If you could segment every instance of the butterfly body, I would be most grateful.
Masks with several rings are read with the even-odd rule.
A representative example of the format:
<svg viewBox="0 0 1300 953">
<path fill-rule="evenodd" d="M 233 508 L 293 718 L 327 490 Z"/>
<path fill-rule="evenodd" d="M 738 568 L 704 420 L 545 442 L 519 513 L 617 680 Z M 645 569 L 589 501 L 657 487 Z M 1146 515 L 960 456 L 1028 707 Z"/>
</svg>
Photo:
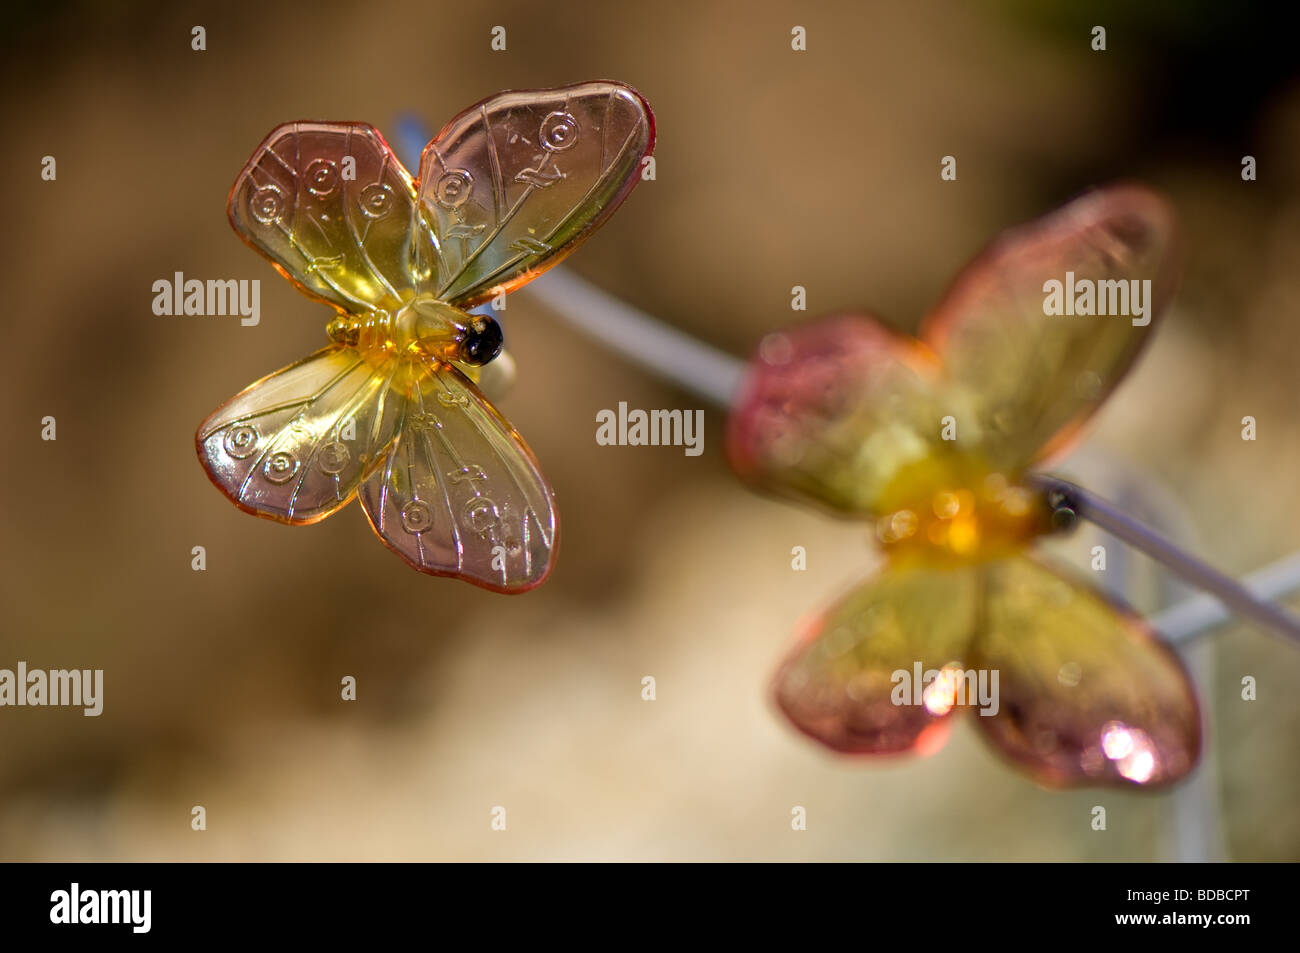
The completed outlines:
<svg viewBox="0 0 1300 953">
<path fill-rule="evenodd" d="M 1052 528 L 1052 509 L 1043 491 L 1025 485 L 967 455 L 953 453 L 927 457 L 903 466 L 881 494 L 874 535 L 890 560 L 920 559 L 945 564 L 979 561 L 1015 553 Z"/>
<path fill-rule="evenodd" d="M 211 479 L 241 510 L 290 525 L 317 522 L 358 497 L 375 533 L 412 567 L 502 592 L 526 592 L 547 578 L 558 542 L 558 518 L 551 490 L 528 446 L 478 388 L 483 369 L 502 352 L 502 331 L 494 319 L 468 310 L 518 287 L 563 259 L 607 218 L 638 182 L 641 160 L 654 148 L 653 114 L 637 92 L 619 83 L 591 82 L 553 90 L 513 91 L 492 97 L 459 114 L 425 147 L 418 179 L 408 174 L 377 130 L 363 123 L 296 122 L 277 127 L 260 145 L 231 188 L 228 215 L 237 233 L 304 293 L 333 307 L 328 347 L 251 385 L 207 417 L 196 433 L 197 454 Z"/>
<path fill-rule="evenodd" d="M 355 349 L 373 361 L 383 361 L 395 357 L 415 361 L 433 361 L 479 367 L 498 357 L 503 340 L 499 325 L 490 317 L 470 314 L 448 303 L 426 294 L 411 297 L 393 312 L 378 309 L 363 316 L 345 315 L 329 323 L 327 333 L 334 343 Z"/>
</svg>

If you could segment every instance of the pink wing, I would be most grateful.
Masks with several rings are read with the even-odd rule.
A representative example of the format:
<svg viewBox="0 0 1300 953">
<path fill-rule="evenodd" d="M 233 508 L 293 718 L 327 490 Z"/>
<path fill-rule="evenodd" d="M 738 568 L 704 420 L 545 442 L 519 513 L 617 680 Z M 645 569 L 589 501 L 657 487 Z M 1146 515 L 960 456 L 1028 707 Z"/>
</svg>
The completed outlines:
<svg viewBox="0 0 1300 953">
<path fill-rule="evenodd" d="M 251 385 L 212 413 L 200 426 L 195 438 L 198 455 L 210 479 L 242 510 L 280 522 L 303 525 L 323 519 L 351 501 L 362 481 L 382 460 L 397 433 L 402 399 L 390 386 L 398 363 L 390 359 L 372 364 L 356 351 L 332 345 Z"/>
<path fill-rule="evenodd" d="M 953 707 L 926 689 L 926 674 L 963 661 L 969 653 L 975 623 L 979 579 L 974 568 L 934 568 L 916 565 L 890 567 L 857 588 L 815 622 L 775 676 L 774 691 L 779 707 L 798 729 L 838 752 L 860 754 L 924 753 L 936 749 L 947 735 L 943 729 Z"/>
<path fill-rule="evenodd" d="M 522 284 L 561 261 L 610 216 L 641 178 L 642 160 L 654 150 L 654 118 L 649 106 L 634 89 L 614 82 L 592 82 L 556 89 L 506 92 L 483 101 L 455 117 L 426 148 L 421 161 L 419 197 L 440 244 L 442 264 L 435 293 L 441 298 L 465 309 Z"/>
<path fill-rule="evenodd" d="M 428 574 L 454 576 L 496 592 L 524 592 L 541 584 L 551 570 L 558 541 L 558 518 L 552 492 L 535 458 L 520 436 L 466 377 L 450 365 L 430 362 L 410 365 L 399 433 L 384 462 L 360 487 L 359 498 L 375 532 L 411 566 Z"/>
<path fill-rule="evenodd" d="M 1089 586 L 1072 581 L 1030 558 L 1019 557 L 987 564 L 983 570 L 985 591 L 981 624 L 969 659 L 972 667 L 998 673 L 997 711 L 974 718 L 992 744 L 1043 783 L 1054 786 L 1097 785 L 1161 787 L 1180 780 L 1197 764 L 1201 742 L 1200 715 L 1191 681 L 1176 655 L 1134 614 L 1114 605 Z"/>
<path fill-rule="evenodd" d="M 769 335 L 762 343 L 728 421 L 727 450 L 732 467 L 744 478 L 766 488 L 820 504 L 845 514 L 875 513 L 881 497 L 901 468 L 930 454 L 939 435 L 938 422 L 943 413 L 932 401 L 932 388 L 938 365 L 922 345 L 864 316 L 850 315 L 824 319 Z"/>
<path fill-rule="evenodd" d="M 1011 474 L 1062 450 L 1132 366 L 1176 290 L 1181 269 L 1173 210 L 1158 194 L 1139 186 L 1121 185 L 1090 192 L 1045 217 L 1005 233 L 964 269 L 926 321 L 921 336 L 942 358 L 953 403 L 972 408 L 958 422 L 959 430 L 979 432 L 981 452 L 993 463 Z M 1071 300 L 1079 301 L 1085 287 L 1092 289 L 1094 301 L 1104 293 L 1107 310 L 1127 310 L 1127 314 L 1046 314 L 1049 281 L 1080 290 Z M 1136 314 L 1137 291 L 1145 299 L 1146 315 Z"/>
<path fill-rule="evenodd" d="M 295 122 L 276 127 L 256 150 L 234 184 L 229 199 L 229 217 L 238 234 L 303 291 L 347 313 L 363 314 L 380 308 L 394 310 L 429 281 L 438 255 L 433 236 L 418 211 L 413 181 L 377 130 L 362 123 Z"/>
</svg>

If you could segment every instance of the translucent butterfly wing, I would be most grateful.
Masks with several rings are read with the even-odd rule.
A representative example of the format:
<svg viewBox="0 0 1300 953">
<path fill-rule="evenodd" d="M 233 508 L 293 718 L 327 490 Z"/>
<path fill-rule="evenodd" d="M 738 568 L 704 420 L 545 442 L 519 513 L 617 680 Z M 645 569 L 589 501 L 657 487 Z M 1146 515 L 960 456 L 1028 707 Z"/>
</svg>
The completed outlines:
<svg viewBox="0 0 1300 953">
<path fill-rule="evenodd" d="M 424 150 L 420 170 L 420 200 L 438 237 L 443 262 L 436 295 L 466 309 L 526 282 L 568 255 L 615 210 L 639 180 L 642 159 L 653 150 L 654 124 L 650 106 L 631 88 L 612 82 L 593 82 L 552 90 L 506 92 L 486 100 L 455 117 Z"/>
<path fill-rule="evenodd" d="M 403 399 L 390 388 L 396 361 L 372 364 L 354 350 L 331 346 L 246 388 L 207 418 L 196 433 L 198 455 L 212 481 L 241 509 L 285 523 L 310 523 L 326 517 L 350 501 L 365 475 L 379 463 L 397 432 Z"/>
<path fill-rule="evenodd" d="M 941 725 L 951 708 L 923 690 L 920 705 L 909 690 L 904 692 L 906 704 L 895 704 L 896 671 L 906 671 L 910 684 L 918 662 L 923 673 L 964 659 L 969 653 L 977 607 L 978 575 L 974 568 L 945 569 L 915 565 L 891 566 L 855 590 L 816 621 L 778 673 L 774 687 L 779 707 L 802 732 L 841 752 L 881 754 L 928 748 L 927 738 L 943 739 Z"/>
<path fill-rule="evenodd" d="M 386 461 L 362 486 L 359 498 L 376 533 L 412 566 L 429 574 L 455 576 L 496 591 L 517 592 L 537 587 L 549 573 L 557 541 L 558 522 L 552 492 L 530 450 L 510 425 L 459 371 L 445 364 L 431 363 L 412 368 L 416 373 L 397 440 Z"/>
<path fill-rule="evenodd" d="M 883 494 L 905 466 L 935 453 L 941 412 L 932 400 L 937 364 L 919 343 L 893 332 L 866 316 L 850 315 L 820 320 L 768 336 L 763 343 L 728 419 L 727 450 L 730 462 L 741 476 L 764 487 L 851 514 L 876 513 Z"/>
<path fill-rule="evenodd" d="M 987 564 L 983 620 L 973 646 L 970 665 L 999 675 L 997 714 L 974 718 L 994 746 L 1025 767 L 1042 783 L 1056 786 L 1109 784 L 1159 787 L 1179 780 L 1196 764 L 1200 746 L 1200 718 L 1191 682 L 1175 654 L 1136 616 L 1111 604 L 1095 590 L 1070 580 L 1026 556 Z"/>
<path fill-rule="evenodd" d="M 958 434 L 964 445 L 975 441 L 993 464 L 1014 470 L 1061 450 L 1134 362 L 1176 289 L 1179 271 L 1173 212 L 1158 195 L 1137 186 L 1117 186 L 1091 192 L 1040 220 L 1007 232 L 964 270 L 926 323 L 921 336 L 940 354 L 954 389 L 949 399 L 958 418 Z M 1133 316 L 1044 314 L 1049 281 L 1061 282 L 1064 295 L 1068 272 L 1078 290 L 1083 280 L 1104 291 L 1108 309 L 1135 308 L 1131 282 L 1150 281 L 1149 324 L 1134 325 Z"/>
<path fill-rule="evenodd" d="M 414 184 L 379 132 L 363 123 L 298 122 L 278 126 L 262 143 L 237 178 L 229 199 L 229 217 L 238 234 L 305 292 L 351 314 L 395 307 L 423 288 L 437 266 L 436 242 L 417 208 Z"/>
</svg>

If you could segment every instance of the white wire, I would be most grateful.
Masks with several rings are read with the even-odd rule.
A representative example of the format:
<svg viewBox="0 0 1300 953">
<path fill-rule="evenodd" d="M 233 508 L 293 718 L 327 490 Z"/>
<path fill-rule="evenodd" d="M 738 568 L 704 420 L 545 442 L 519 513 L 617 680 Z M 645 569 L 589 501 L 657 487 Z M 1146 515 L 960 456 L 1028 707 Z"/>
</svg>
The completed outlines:
<svg viewBox="0 0 1300 953">
<path fill-rule="evenodd" d="M 1225 604 L 1204 592 L 1172 605 L 1149 618 L 1150 623 L 1171 643 L 1180 644 L 1192 641 L 1230 618 L 1230 613 Z M 1280 559 L 1244 577 L 1241 584 L 1257 598 L 1270 601 L 1276 601 L 1300 591 L 1300 551 Z"/>
<path fill-rule="evenodd" d="M 559 317 L 610 349 L 647 368 L 721 407 L 729 407 L 738 389 L 745 370 L 744 362 L 664 324 L 651 316 L 594 286 L 566 269 L 556 267 L 520 289 L 542 302 Z"/>
</svg>

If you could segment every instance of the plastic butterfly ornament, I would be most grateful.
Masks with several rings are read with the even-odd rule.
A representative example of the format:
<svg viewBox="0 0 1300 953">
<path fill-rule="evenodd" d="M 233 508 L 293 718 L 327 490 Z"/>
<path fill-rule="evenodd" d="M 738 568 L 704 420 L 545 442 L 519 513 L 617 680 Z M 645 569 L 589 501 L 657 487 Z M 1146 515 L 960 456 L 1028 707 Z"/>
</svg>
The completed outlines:
<svg viewBox="0 0 1300 953">
<path fill-rule="evenodd" d="M 965 269 L 924 324 L 919 339 L 902 336 L 862 315 L 833 318 L 765 338 L 728 423 L 729 457 L 741 475 L 769 489 L 823 505 L 842 515 L 870 519 L 885 556 L 884 568 L 816 619 L 774 679 L 776 702 L 795 727 L 842 753 L 932 752 L 945 740 L 954 711 L 978 707 L 977 725 L 995 747 L 1045 785 L 1167 785 L 1189 773 L 1199 757 L 1201 730 L 1196 696 L 1182 664 L 1140 618 L 1026 551 L 1032 542 L 1071 514 L 1069 502 L 1026 484 L 1026 474 L 1066 448 L 1133 363 L 1178 284 L 1173 213 L 1159 197 L 1137 186 L 1117 186 L 1087 194 L 1037 222 L 1007 232 Z M 988 700 L 978 686 L 996 688 Z"/>
<path fill-rule="evenodd" d="M 297 122 L 275 128 L 240 173 L 229 196 L 229 217 L 237 233 L 304 293 L 333 307 L 338 315 L 328 324 L 330 346 L 251 385 L 208 417 L 195 435 L 198 455 L 213 482 L 242 510 L 280 522 L 305 525 L 326 518 L 357 496 L 376 534 L 410 565 L 428 574 L 453 576 L 495 591 L 520 593 L 541 584 L 552 566 L 559 527 L 553 495 L 529 447 L 476 386 L 484 367 L 501 352 L 502 331 L 494 319 L 465 310 L 518 287 L 563 259 L 609 217 L 637 183 L 643 158 L 654 149 L 654 118 L 649 106 L 632 88 L 612 82 L 592 82 L 552 90 L 504 92 L 459 114 L 426 146 L 414 181 L 375 128 L 361 123 Z"/>
</svg>

